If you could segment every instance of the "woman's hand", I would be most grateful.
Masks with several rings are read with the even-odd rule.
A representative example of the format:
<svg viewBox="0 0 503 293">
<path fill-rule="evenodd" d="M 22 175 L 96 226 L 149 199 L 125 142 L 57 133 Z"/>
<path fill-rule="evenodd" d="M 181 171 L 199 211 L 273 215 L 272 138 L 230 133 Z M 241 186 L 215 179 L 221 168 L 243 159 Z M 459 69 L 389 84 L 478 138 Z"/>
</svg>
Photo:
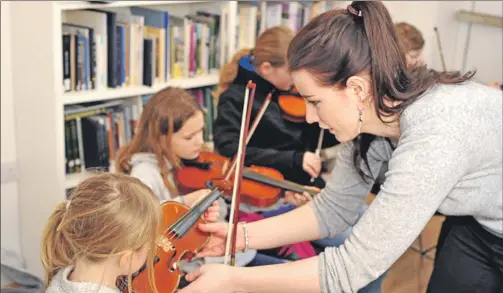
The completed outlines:
<svg viewBox="0 0 503 293">
<path fill-rule="evenodd" d="M 191 283 L 186 287 L 176 292 L 179 293 L 228 293 L 239 292 L 235 285 L 236 278 L 232 276 L 235 269 L 235 267 L 228 266 L 221 264 L 205 264 L 198 269 L 190 273 L 185 276 L 186 280 Z"/>
<path fill-rule="evenodd" d="M 303 156 L 303 161 L 302 166 L 304 171 L 306 172 L 314 178 L 316 178 L 320 175 L 322 165 L 320 156 L 315 154 L 316 153 L 309 152 L 305 152 Z"/>
<path fill-rule="evenodd" d="M 210 233 L 211 236 L 208 242 L 203 248 L 196 256 L 197 257 L 219 256 L 223 256 L 225 252 L 226 240 L 228 229 L 228 223 L 222 222 L 215 223 L 211 223 L 201 224 L 197 227 L 203 232 Z M 236 242 L 236 252 L 240 251 L 244 249 L 244 237 L 243 228 L 239 223 L 237 227 Z"/>
</svg>

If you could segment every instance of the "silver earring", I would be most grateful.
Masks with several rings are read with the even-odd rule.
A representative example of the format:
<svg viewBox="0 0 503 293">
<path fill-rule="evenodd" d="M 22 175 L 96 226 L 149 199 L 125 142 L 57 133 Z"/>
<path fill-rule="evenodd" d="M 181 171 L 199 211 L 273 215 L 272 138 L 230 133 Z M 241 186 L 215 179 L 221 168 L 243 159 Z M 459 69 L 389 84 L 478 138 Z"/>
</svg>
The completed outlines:
<svg viewBox="0 0 503 293">
<path fill-rule="evenodd" d="M 359 115 L 358 127 L 357 134 L 359 135 L 361 132 L 361 127 L 363 123 L 363 105 L 358 107 Z M 361 97 L 361 100 L 363 104 L 363 99 L 365 98 Z"/>
</svg>

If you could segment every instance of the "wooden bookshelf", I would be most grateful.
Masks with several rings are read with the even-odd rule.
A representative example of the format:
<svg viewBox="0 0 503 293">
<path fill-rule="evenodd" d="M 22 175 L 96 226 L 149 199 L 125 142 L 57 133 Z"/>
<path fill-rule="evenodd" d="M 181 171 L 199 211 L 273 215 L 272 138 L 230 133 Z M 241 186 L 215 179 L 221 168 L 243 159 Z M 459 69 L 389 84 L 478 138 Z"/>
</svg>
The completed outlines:
<svg viewBox="0 0 503 293">
<path fill-rule="evenodd" d="M 175 11 L 181 14 L 194 12 L 200 10 L 215 13 L 225 10 L 228 15 L 228 20 L 224 28 L 228 36 L 236 36 L 237 1 L 118 1 L 108 4 L 94 4 L 84 1 L 11 1 L 12 70 L 18 180 L 21 248 L 25 261 L 27 271 L 43 279 L 43 270 L 40 260 L 40 246 L 43 228 L 57 204 L 66 199 L 66 190 L 75 186 L 91 173 L 87 173 L 67 175 L 65 169 L 65 127 L 64 112 L 66 107 L 74 104 L 99 101 L 124 100 L 131 104 L 142 105 L 142 95 L 149 95 L 166 86 L 178 86 L 188 89 L 215 85 L 218 81 L 218 71 L 190 78 L 169 79 L 166 83 L 157 84 L 151 87 L 137 86 L 75 92 L 64 92 L 62 88 L 63 69 L 62 26 L 64 13 L 69 10 L 90 9 L 101 9 L 119 12 L 133 6 L 149 7 L 158 10 Z M 235 53 L 235 38 L 230 38 L 229 45 L 225 51 L 225 62 Z"/>
</svg>

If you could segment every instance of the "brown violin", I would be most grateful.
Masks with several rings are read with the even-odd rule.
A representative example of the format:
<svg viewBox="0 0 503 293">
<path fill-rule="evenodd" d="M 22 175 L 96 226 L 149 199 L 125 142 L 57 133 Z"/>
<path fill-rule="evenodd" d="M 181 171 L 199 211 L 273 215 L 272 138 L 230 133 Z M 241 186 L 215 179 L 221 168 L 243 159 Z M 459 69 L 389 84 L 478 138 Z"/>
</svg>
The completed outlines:
<svg viewBox="0 0 503 293">
<path fill-rule="evenodd" d="M 316 192 L 301 185 L 285 180 L 283 175 L 278 171 L 272 168 L 257 166 L 251 166 L 243 169 L 242 173 L 243 179 L 241 183 L 241 201 L 252 206 L 264 208 L 273 205 L 281 198 L 283 190 L 289 190 L 301 193 L 306 191 L 314 196 Z M 211 180 L 215 186 L 222 190 L 224 196 L 230 196 L 232 189 L 234 172 L 227 173 L 231 165 L 229 159 L 215 153 L 207 152 L 202 152 L 196 160 L 188 162 L 175 173 L 176 181 L 181 192 L 186 193 L 204 188 L 207 181 Z"/>
<path fill-rule="evenodd" d="M 301 123 L 305 122 L 306 112 L 306 106 L 304 100 L 298 91 L 294 86 L 291 90 L 280 93 L 278 99 L 278 103 L 283 112 L 283 117 L 287 120 L 292 122 Z"/>
<path fill-rule="evenodd" d="M 169 201 L 162 204 L 163 221 L 161 227 L 164 232 L 158 239 L 156 244 L 157 248 L 154 260 L 154 267 L 155 285 L 158 291 L 162 293 L 173 293 L 178 288 L 181 278 L 184 273 L 180 271 L 178 265 L 180 261 L 186 259 L 190 260 L 207 242 L 210 235 L 199 230 L 196 224 L 200 224 L 205 222 L 202 216 L 207 209 L 221 196 L 221 192 L 218 188 L 214 188 L 208 195 L 191 208 L 177 202 Z M 127 290 L 128 283 L 127 278 L 119 278 L 117 284 L 121 292 L 150 293 L 154 292 L 149 280 L 147 267 L 145 263 L 141 269 L 132 276 L 132 284 L 133 290 Z"/>
</svg>

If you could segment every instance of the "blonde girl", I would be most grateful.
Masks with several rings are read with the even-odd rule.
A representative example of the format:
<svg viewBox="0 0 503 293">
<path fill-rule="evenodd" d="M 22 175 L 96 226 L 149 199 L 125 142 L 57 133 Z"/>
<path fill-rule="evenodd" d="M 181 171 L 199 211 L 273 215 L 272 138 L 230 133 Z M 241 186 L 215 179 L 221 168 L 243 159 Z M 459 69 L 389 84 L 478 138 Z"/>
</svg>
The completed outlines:
<svg viewBox="0 0 503 293">
<path fill-rule="evenodd" d="M 155 241 L 162 216 L 159 201 L 148 187 L 135 178 L 124 175 L 105 173 L 90 178 L 79 184 L 72 193 L 70 200 L 60 203 L 54 211 L 44 229 L 42 244 L 42 262 L 46 272 L 47 293 L 76 292 L 117 293 L 116 281 L 119 276 L 128 276 L 129 289 L 131 285 L 131 274 L 139 270 L 146 262 L 150 281 L 154 283 L 152 266 Z"/>
</svg>

